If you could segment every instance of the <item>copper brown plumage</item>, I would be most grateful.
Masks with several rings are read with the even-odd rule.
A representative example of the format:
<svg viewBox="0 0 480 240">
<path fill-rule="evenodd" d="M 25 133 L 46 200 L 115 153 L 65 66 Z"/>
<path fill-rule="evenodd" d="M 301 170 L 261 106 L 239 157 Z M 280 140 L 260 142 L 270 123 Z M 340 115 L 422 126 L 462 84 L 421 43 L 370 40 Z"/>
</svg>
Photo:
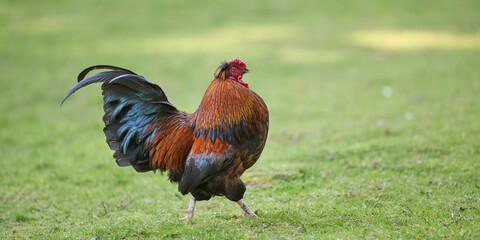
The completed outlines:
<svg viewBox="0 0 480 240">
<path fill-rule="evenodd" d="M 244 63 L 237 59 L 227 62 L 223 62 L 214 73 L 214 79 L 206 91 L 198 109 L 193 113 L 187 113 L 179 110 L 170 103 L 162 89 L 139 75 L 127 69 L 106 65 L 93 66 L 82 71 L 78 77 L 78 83 L 65 96 L 62 103 L 77 90 L 92 83 L 103 82 L 105 135 L 110 148 L 115 151 L 114 156 L 119 166 L 132 166 L 136 171 L 143 172 L 154 170 L 169 171 L 170 181 L 179 183 L 178 190 L 183 194 L 192 194 L 188 210 L 178 210 L 186 213 L 185 221 L 192 220 L 196 201 L 209 199 L 213 196 L 224 196 L 238 204 L 248 216 L 257 217 L 242 200 L 246 187 L 240 178 L 245 171 L 256 163 L 262 152 L 266 141 L 269 124 L 268 110 L 263 100 L 242 81 L 243 74 L 249 72 Z M 110 69 L 85 78 L 89 72 L 96 69 Z"/>
</svg>

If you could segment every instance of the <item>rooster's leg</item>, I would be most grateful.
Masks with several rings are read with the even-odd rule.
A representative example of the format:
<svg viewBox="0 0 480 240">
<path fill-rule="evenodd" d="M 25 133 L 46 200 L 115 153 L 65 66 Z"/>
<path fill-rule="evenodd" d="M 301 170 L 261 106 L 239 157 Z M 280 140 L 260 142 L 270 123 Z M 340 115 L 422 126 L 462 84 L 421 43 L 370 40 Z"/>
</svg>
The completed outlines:
<svg viewBox="0 0 480 240">
<path fill-rule="evenodd" d="M 242 209 L 243 211 L 244 209 L 245 214 L 250 217 L 257 217 L 257 216 L 246 204 L 243 200 L 242 198 L 241 200 L 237 201 L 237 203 Z"/>
<path fill-rule="evenodd" d="M 185 222 L 192 221 L 193 219 L 193 214 L 195 206 L 196 201 L 194 197 L 192 195 L 191 197 L 188 209 L 186 210 L 178 209 L 174 209 L 176 210 L 183 213 L 186 213 L 186 215 L 184 218 L 178 219 Z"/>
</svg>

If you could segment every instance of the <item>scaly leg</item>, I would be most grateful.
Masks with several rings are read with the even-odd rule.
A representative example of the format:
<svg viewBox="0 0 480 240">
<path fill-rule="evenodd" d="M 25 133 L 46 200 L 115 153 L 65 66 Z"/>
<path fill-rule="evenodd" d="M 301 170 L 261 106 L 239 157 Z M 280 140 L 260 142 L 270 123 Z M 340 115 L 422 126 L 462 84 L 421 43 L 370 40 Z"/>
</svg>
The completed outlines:
<svg viewBox="0 0 480 240">
<path fill-rule="evenodd" d="M 183 218 L 178 219 L 181 220 L 185 222 L 193 221 L 193 215 L 196 202 L 195 198 L 192 195 L 191 197 L 188 209 L 186 210 L 178 209 L 174 209 L 176 210 L 183 213 L 186 213 L 186 216 Z"/>
<path fill-rule="evenodd" d="M 257 217 L 257 215 L 252 211 L 250 209 L 243 200 L 242 198 L 241 200 L 237 201 L 237 203 L 242 209 L 243 211 L 244 209 L 245 214 L 250 217 Z"/>
</svg>

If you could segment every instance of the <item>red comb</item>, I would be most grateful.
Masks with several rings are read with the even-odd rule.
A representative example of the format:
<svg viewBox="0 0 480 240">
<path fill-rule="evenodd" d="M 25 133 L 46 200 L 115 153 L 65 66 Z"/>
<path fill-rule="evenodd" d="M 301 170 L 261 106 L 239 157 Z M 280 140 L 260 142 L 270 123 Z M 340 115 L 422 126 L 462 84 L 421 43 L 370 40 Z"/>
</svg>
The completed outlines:
<svg viewBox="0 0 480 240">
<path fill-rule="evenodd" d="M 238 59 L 234 59 L 230 61 L 229 60 L 229 64 L 234 64 L 238 65 L 243 68 L 247 68 L 246 67 L 245 63 Z"/>
</svg>

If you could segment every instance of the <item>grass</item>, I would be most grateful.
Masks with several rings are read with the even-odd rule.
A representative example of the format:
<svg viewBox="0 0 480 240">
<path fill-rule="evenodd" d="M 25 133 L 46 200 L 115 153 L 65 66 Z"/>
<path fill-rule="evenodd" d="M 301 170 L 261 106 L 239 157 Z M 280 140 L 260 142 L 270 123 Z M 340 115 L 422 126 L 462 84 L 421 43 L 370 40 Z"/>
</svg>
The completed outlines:
<svg viewBox="0 0 480 240">
<path fill-rule="evenodd" d="M 221 1 L 173 2 L 145 1 L 133 4 L 129 1 L 89 1 L 0 2 L 0 9 L 0 164 L 0 239 L 73 239 L 244 238 L 407 239 L 478 239 L 480 235 L 480 80 L 480 31 L 478 27 L 478 1 L 339 1 L 265 1 L 261 2 Z M 133 169 L 117 167 L 104 140 L 100 87 L 92 86 L 77 93 L 60 109 L 59 104 L 64 94 L 74 85 L 76 76 L 83 68 L 95 64 L 110 64 L 129 68 L 160 85 L 178 108 L 191 112 L 195 110 L 220 61 L 232 58 L 243 59 L 251 71 L 244 79 L 268 104 L 271 116 L 269 140 L 259 162 L 242 176 L 247 185 L 245 200 L 259 214 L 258 220 L 244 217 L 237 205 L 221 197 L 198 204 L 194 224 L 185 224 L 176 220 L 182 216 L 171 209 L 186 207 L 190 198 L 180 195 L 164 174 L 138 174 Z"/>
</svg>

